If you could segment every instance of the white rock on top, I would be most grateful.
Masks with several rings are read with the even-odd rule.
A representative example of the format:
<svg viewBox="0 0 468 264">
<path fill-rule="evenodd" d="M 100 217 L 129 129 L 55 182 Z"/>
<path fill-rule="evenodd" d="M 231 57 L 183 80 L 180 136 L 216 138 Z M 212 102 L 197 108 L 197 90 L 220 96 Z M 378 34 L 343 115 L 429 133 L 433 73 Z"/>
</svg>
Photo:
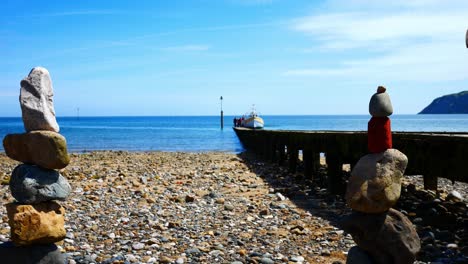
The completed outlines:
<svg viewBox="0 0 468 264">
<path fill-rule="evenodd" d="M 24 126 L 27 132 L 37 130 L 45 130 L 59 132 L 59 127 L 57 123 L 53 103 L 53 93 L 52 82 L 48 70 L 42 67 L 36 67 L 31 70 L 28 76 L 21 81 L 20 100 L 19 98 L 22 111 L 22 115 Z"/>
</svg>

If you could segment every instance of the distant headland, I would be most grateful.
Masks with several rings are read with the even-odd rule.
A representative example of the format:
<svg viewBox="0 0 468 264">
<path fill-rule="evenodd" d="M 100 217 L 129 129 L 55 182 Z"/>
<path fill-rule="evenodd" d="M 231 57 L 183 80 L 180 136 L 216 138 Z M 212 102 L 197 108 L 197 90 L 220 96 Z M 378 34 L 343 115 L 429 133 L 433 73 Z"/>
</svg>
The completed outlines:
<svg viewBox="0 0 468 264">
<path fill-rule="evenodd" d="M 463 91 L 461 92 L 447 95 L 437 98 L 430 104 L 422 110 L 419 114 L 468 114 L 468 91 Z"/>
</svg>

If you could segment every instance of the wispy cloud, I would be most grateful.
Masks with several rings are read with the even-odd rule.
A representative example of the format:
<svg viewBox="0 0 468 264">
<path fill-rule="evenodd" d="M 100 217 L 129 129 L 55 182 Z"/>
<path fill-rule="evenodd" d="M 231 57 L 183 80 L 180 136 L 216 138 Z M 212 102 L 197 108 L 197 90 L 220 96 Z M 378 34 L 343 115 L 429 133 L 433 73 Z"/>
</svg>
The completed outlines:
<svg viewBox="0 0 468 264">
<path fill-rule="evenodd" d="M 162 48 L 162 50 L 169 51 L 182 51 L 180 52 L 188 51 L 186 52 L 193 51 L 206 51 L 210 49 L 210 46 L 208 45 L 195 45 L 191 44 L 193 45 L 189 45 L 175 46 Z"/>
<path fill-rule="evenodd" d="M 124 14 L 128 13 L 126 11 L 116 10 L 77 10 L 75 11 L 66 11 L 50 13 L 42 13 L 30 15 L 32 17 L 59 17 L 74 16 L 78 16 L 99 15 L 109 15 Z"/>
<path fill-rule="evenodd" d="M 398 0 L 392 3 L 363 0 L 339 1 L 334 0 L 327 3 L 332 7 L 330 12 L 294 19 L 290 29 L 309 35 L 317 46 L 306 50 L 318 50 L 331 56 L 346 53 L 353 53 L 362 54 L 361 58 L 355 59 L 335 59 L 335 68 L 312 68 L 290 69 L 283 73 L 288 76 L 334 76 L 353 77 L 379 76 L 383 78 L 396 78 L 400 80 L 432 81 L 457 80 L 468 78 L 466 70 L 468 55 L 464 46 L 464 33 L 468 25 L 468 4 L 460 1 L 402 1 Z"/>
</svg>

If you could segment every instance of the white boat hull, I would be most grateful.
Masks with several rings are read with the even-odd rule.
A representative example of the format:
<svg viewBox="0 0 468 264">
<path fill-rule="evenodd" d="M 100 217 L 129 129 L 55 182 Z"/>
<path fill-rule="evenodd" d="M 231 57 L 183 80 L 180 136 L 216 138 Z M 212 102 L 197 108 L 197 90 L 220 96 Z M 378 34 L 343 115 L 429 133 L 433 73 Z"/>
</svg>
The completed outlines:
<svg viewBox="0 0 468 264">
<path fill-rule="evenodd" d="M 245 120 L 243 126 L 249 128 L 258 129 L 262 129 L 264 126 L 264 122 L 262 118 L 258 117 L 252 117 Z"/>
</svg>

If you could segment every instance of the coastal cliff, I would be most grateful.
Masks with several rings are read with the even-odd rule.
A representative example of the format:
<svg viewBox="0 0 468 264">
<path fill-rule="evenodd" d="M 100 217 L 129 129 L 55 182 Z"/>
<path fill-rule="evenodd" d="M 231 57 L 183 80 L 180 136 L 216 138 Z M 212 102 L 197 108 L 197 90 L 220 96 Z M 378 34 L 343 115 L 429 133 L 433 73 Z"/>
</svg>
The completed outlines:
<svg viewBox="0 0 468 264">
<path fill-rule="evenodd" d="M 433 102 L 423 109 L 419 114 L 468 114 L 468 91 L 461 91 L 463 92 L 452 94 L 446 95 L 435 99 Z"/>
</svg>

